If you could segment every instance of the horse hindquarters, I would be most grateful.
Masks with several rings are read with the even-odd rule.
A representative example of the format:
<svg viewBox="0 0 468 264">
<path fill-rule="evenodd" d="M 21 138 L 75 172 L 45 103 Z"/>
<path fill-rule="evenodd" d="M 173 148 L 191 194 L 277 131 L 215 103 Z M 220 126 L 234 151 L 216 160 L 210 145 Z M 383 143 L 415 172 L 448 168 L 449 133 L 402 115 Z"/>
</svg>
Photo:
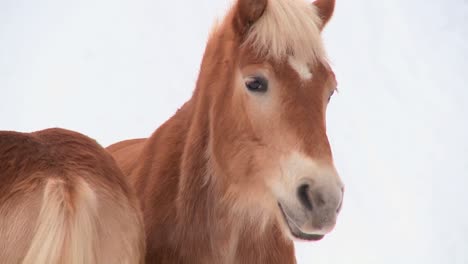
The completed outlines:
<svg viewBox="0 0 468 264">
<path fill-rule="evenodd" d="M 46 264 L 88 264 L 111 263 L 133 264 L 142 263 L 144 255 L 144 237 L 139 210 L 131 204 L 125 196 L 116 197 L 104 190 L 95 190 L 85 181 L 79 178 L 72 184 L 66 182 L 51 176 L 43 182 L 30 187 L 31 193 L 18 193 L 10 197 L 8 202 L 0 205 L 0 238 L 0 263 Z"/>
<path fill-rule="evenodd" d="M 70 134 L 55 133 L 54 135 L 71 140 L 78 139 L 73 143 L 83 143 L 83 147 L 75 151 L 76 145 L 60 142 L 53 147 L 47 148 L 49 144 L 41 145 L 41 141 L 33 148 L 25 142 L 24 138 L 15 141 L 0 134 L 0 263 L 25 264 L 97 264 L 101 263 L 134 264 L 144 263 L 145 239 L 141 213 L 135 196 L 123 179 L 123 175 L 109 155 L 93 141 L 81 136 L 76 136 L 70 138 Z M 42 151 L 38 156 L 30 149 Z M 53 145 L 51 140 L 44 141 Z M 59 157 L 53 155 L 60 152 Z"/>
</svg>

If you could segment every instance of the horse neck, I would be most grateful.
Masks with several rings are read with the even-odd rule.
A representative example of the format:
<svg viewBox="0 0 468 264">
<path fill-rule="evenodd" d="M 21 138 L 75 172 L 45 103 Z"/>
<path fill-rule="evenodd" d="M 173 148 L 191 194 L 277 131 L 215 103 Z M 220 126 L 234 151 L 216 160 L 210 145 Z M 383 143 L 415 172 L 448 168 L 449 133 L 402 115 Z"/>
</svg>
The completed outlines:
<svg viewBox="0 0 468 264">
<path fill-rule="evenodd" d="M 191 256 L 198 255 L 197 259 L 213 258 L 214 252 L 225 252 L 225 250 L 220 250 L 216 247 L 230 247 L 231 234 L 235 231 L 230 229 L 231 225 L 223 221 L 227 209 L 221 209 L 216 201 L 220 199 L 223 188 L 216 183 L 210 163 L 209 142 L 210 136 L 209 107 L 206 96 L 198 95 L 197 90 L 190 103 L 186 104 L 179 114 L 190 115 L 190 121 L 186 122 L 187 126 L 185 141 L 182 147 L 181 152 L 180 172 L 178 182 L 176 205 L 176 227 L 177 231 L 173 238 L 177 240 L 175 243 L 183 250 L 192 250 L 181 255 Z"/>
<path fill-rule="evenodd" d="M 161 244 L 160 238 L 166 237 L 169 243 L 182 251 L 188 249 L 201 253 L 202 248 L 208 250 L 214 238 L 216 220 L 213 203 L 213 185 L 208 180 L 208 157 L 207 153 L 209 134 L 208 106 L 202 96 L 198 96 L 197 90 L 192 98 L 170 119 L 157 130 L 148 141 L 146 148 L 148 160 L 142 168 L 140 175 L 148 175 L 137 181 L 138 188 L 149 199 L 144 199 L 145 210 L 157 216 L 148 220 L 150 229 L 155 241 L 149 243 Z M 194 252 L 178 252 L 182 255 L 191 256 Z M 160 226 L 164 226 L 172 230 L 161 230 Z"/>
</svg>

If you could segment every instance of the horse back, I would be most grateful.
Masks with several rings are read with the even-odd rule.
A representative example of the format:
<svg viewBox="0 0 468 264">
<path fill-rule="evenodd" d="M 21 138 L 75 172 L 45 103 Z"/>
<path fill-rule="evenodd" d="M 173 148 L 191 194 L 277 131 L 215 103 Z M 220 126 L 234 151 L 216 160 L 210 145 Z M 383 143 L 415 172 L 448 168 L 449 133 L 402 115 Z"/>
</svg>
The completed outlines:
<svg viewBox="0 0 468 264">
<path fill-rule="evenodd" d="M 118 142 L 107 147 L 107 151 L 111 154 L 125 175 L 131 175 L 131 173 L 135 168 L 139 159 L 141 158 L 141 154 L 147 140 L 148 139 L 142 138 L 138 139 L 132 139 Z"/>
</svg>

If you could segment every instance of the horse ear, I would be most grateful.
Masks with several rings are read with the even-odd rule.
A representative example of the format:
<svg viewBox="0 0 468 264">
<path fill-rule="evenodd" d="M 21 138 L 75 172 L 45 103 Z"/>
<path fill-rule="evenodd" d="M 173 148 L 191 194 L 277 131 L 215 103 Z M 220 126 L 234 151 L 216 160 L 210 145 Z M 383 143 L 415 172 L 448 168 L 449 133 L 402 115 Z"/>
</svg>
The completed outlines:
<svg viewBox="0 0 468 264">
<path fill-rule="evenodd" d="M 335 0 L 317 0 L 312 4 L 315 5 L 317 11 L 322 21 L 322 23 L 320 29 L 322 30 L 329 21 L 331 18 L 333 14 L 335 6 Z"/>
<path fill-rule="evenodd" d="M 268 0 L 238 0 L 234 15 L 234 27 L 237 34 L 244 35 L 250 28 L 263 14 L 267 6 Z"/>
</svg>

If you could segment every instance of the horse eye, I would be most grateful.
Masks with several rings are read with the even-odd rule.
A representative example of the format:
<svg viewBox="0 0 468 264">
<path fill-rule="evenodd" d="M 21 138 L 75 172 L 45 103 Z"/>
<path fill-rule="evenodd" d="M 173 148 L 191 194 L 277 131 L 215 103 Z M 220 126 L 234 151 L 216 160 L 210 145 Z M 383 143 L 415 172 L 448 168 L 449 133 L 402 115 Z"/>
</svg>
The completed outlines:
<svg viewBox="0 0 468 264">
<path fill-rule="evenodd" d="M 268 82 L 265 77 L 257 76 L 255 77 L 250 77 L 246 80 L 245 85 L 248 90 L 254 92 L 266 92 L 268 89 Z"/>
</svg>

